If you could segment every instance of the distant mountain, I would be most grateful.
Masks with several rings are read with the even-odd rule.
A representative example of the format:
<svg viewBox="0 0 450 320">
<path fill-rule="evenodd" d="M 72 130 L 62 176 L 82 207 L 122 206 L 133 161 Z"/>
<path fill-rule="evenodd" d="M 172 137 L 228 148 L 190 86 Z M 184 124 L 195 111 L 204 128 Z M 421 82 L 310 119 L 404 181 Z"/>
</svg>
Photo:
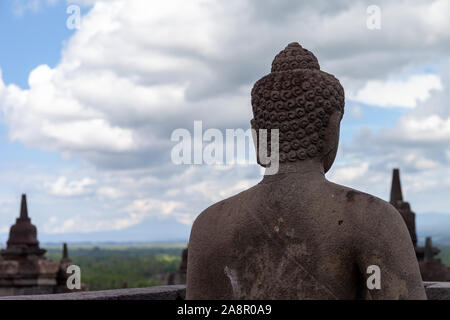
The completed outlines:
<svg viewBox="0 0 450 320">
<path fill-rule="evenodd" d="M 430 236 L 432 237 L 433 243 L 437 243 L 446 244 L 450 243 L 450 214 L 430 213 L 426 213 L 422 214 L 416 214 L 416 230 L 418 234 L 419 242 L 423 244 L 425 240 L 425 237 Z"/>
<path fill-rule="evenodd" d="M 122 230 L 107 231 L 84 233 L 45 234 L 38 230 L 38 238 L 41 243 L 60 243 L 64 242 L 73 243 L 104 243 L 108 242 L 113 243 L 121 243 L 126 242 L 131 243 L 140 242 L 144 243 L 169 242 L 188 242 L 191 227 L 171 220 L 167 220 L 149 219 L 141 223 Z M 8 234 L 2 234 L 0 238 L 2 245 L 7 241 Z"/>
</svg>

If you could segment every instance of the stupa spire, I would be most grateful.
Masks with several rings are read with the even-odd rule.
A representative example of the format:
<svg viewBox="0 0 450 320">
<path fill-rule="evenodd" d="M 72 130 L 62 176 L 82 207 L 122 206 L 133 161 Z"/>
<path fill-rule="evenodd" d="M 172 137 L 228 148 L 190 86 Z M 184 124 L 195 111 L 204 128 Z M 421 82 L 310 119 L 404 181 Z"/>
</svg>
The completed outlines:
<svg viewBox="0 0 450 320">
<path fill-rule="evenodd" d="M 63 246 L 63 253 L 62 258 L 64 259 L 68 259 L 68 252 L 67 243 L 64 243 Z"/>
<path fill-rule="evenodd" d="M 398 201 L 403 201 L 400 178 L 399 170 L 400 169 L 397 168 L 393 169 L 392 182 L 390 197 L 390 203 L 394 203 Z"/>
<path fill-rule="evenodd" d="M 22 194 L 21 207 L 20 215 L 20 219 L 29 219 L 28 215 L 28 211 L 27 204 L 26 194 Z"/>
<path fill-rule="evenodd" d="M 431 262 L 433 259 L 434 254 L 433 250 L 431 237 L 426 237 L 424 255 L 424 261 L 427 262 Z"/>
</svg>

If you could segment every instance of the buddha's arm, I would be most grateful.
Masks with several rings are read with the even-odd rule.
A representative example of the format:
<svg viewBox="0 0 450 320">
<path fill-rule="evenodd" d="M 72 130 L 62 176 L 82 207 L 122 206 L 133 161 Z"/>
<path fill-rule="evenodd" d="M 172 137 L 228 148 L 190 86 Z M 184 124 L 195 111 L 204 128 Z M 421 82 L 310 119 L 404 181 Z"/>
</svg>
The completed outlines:
<svg viewBox="0 0 450 320">
<path fill-rule="evenodd" d="M 188 254 L 187 281 L 186 286 L 186 299 L 190 300 L 205 299 L 210 299 L 207 288 L 203 287 L 209 282 L 207 278 L 205 280 L 208 261 L 206 260 L 205 243 L 205 234 L 201 227 L 197 226 L 200 224 L 197 220 L 192 227 L 189 243 Z"/>
<path fill-rule="evenodd" d="M 412 242 L 406 226 L 402 218 L 396 209 L 388 203 L 375 203 L 370 209 L 369 215 L 363 226 L 359 235 L 361 242 L 361 247 L 358 248 L 358 264 L 364 280 L 363 287 L 365 290 L 365 298 L 370 299 L 426 299 L 426 296 L 417 260 Z M 379 288 L 377 288 L 377 275 L 379 269 Z"/>
<path fill-rule="evenodd" d="M 189 242 L 188 255 L 186 298 L 190 300 L 205 299 L 215 299 L 232 298 L 229 296 L 230 290 L 230 286 L 225 275 L 223 270 L 217 266 L 221 265 L 220 255 L 221 249 L 216 246 L 220 232 L 220 223 L 216 223 L 215 219 L 211 217 L 212 210 L 211 208 L 204 211 L 195 221 L 192 228 Z"/>
</svg>

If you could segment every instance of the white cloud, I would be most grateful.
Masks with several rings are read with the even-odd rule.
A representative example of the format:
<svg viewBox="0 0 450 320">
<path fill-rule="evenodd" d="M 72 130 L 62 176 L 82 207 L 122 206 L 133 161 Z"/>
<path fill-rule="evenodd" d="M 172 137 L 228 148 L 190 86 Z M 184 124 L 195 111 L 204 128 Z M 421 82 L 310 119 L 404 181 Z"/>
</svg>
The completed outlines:
<svg viewBox="0 0 450 320">
<path fill-rule="evenodd" d="M 28 11 L 35 12 L 36 12 L 42 9 L 44 5 L 52 6 L 58 3 L 59 0 L 13 0 L 13 11 L 15 15 L 20 16 L 24 15 L 24 13 Z"/>
<path fill-rule="evenodd" d="M 363 162 L 359 164 L 352 166 L 347 166 L 335 169 L 329 173 L 329 179 L 334 182 L 342 184 L 347 185 L 354 183 L 358 179 L 363 178 L 368 171 L 369 167 L 369 162 Z"/>
<path fill-rule="evenodd" d="M 107 186 L 103 186 L 105 187 L 100 187 L 97 191 L 97 195 L 99 195 L 101 197 L 113 199 L 116 199 L 124 196 L 125 194 L 126 193 L 116 188 Z"/>
<path fill-rule="evenodd" d="M 238 193 L 247 189 L 256 184 L 259 181 L 256 179 L 247 179 L 241 180 L 233 181 L 231 185 L 225 185 L 219 183 L 215 180 L 204 180 L 200 182 L 184 187 L 184 193 L 189 195 L 194 194 L 198 195 L 201 194 L 212 203 L 219 201 Z"/>
<path fill-rule="evenodd" d="M 428 158 L 422 155 L 413 153 L 412 153 L 405 155 L 405 160 L 406 164 L 411 166 L 418 170 L 421 170 L 434 169 L 438 167 L 438 162 Z"/>
<path fill-rule="evenodd" d="M 367 43 L 368 31 L 365 25 L 365 4 L 361 2 L 351 6 L 349 2 L 343 2 L 325 15 L 322 2 L 306 9 L 296 1 L 275 8 L 271 2 L 261 1 L 256 8 L 254 3 L 245 1 L 211 2 L 206 5 L 201 1 L 181 1 L 157 2 L 142 0 L 99 0 L 94 2 L 92 9 L 83 16 L 81 29 L 74 34 L 63 51 L 60 63 L 54 68 L 43 65 L 32 71 L 29 78 L 29 89 L 21 89 L 13 85 L 5 86 L 0 78 L 0 104 L 3 110 L 11 139 L 35 147 L 80 156 L 97 165 L 125 164 L 119 154 L 126 154 L 128 161 L 141 165 L 147 162 L 148 154 L 158 155 L 167 161 L 170 131 L 178 127 L 191 127 L 193 120 L 202 119 L 210 126 L 246 127 L 250 118 L 249 93 L 252 83 L 269 70 L 270 62 L 276 52 L 290 41 L 298 40 L 317 54 L 324 69 L 342 77 L 348 85 L 347 91 L 352 93 L 354 84 L 350 77 L 367 80 L 367 85 L 355 93 L 355 100 L 385 106 L 397 105 L 411 107 L 428 97 L 430 90 L 440 88 L 439 75 L 410 75 L 406 81 L 384 81 L 370 76 L 391 76 L 394 71 L 405 69 L 415 57 L 411 52 L 417 48 L 420 37 L 431 33 L 443 43 L 450 38 L 450 33 L 437 27 L 448 24 L 441 14 L 447 7 L 441 0 L 429 4 L 419 1 L 416 6 L 387 2 L 382 4 L 385 23 L 378 36 L 374 36 L 369 48 Z M 397 17 L 414 26 L 415 38 L 410 37 L 408 29 L 390 25 L 389 20 Z M 398 48 L 412 56 L 403 62 L 398 60 Z M 422 17 L 424 10 L 437 18 L 432 24 Z M 435 51 L 440 42 L 435 41 L 430 48 L 420 48 L 419 52 Z M 354 73 L 368 67 L 364 78 Z M 401 39 L 401 44 L 393 43 L 393 39 Z M 386 64 L 377 64 L 382 57 Z M 307 30 L 315 30 L 314 35 Z"/>
<path fill-rule="evenodd" d="M 147 216 L 151 215 L 158 218 L 174 218 L 178 221 L 187 225 L 192 224 L 195 218 L 197 213 L 193 212 L 185 212 L 183 208 L 184 206 L 183 202 L 174 201 L 162 201 L 158 199 L 139 199 L 134 201 L 124 210 L 129 211 L 131 215 L 138 216 Z"/>
<path fill-rule="evenodd" d="M 120 230 L 140 223 L 143 219 L 143 215 L 141 214 L 130 213 L 119 217 L 114 217 L 103 215 L 97 215 L 90 213 L 90 216 L 85 216 L 79 215 L 65 219 L 53 216 L 49 218 L 47 223 L 43 225 L 42 231 L 49 234 L 79 233 L 85 233 L 108 230 Z"/>
<path fill-rule="evenodd" d="M 50 194 L 57 196 L 62 196 L 67 197 L 84 195 L 91 192 L 91 187 L 98 182 L 92 178 L 86 177 L 80 180 L 68 181 L 66 177 L 63 176 L 58 178 L 55 182 L 49 183 L 45 183 L 45 187 Z"/>
<path fill-rule="evenodd" d="M 80 149 L 85 149 L 99 151 L 129 151 L 136 148 L 131 131 L 117 127 L 112 127 L 103 119 L 91 119 L 82 121 L 73 121 L 69 123 L 51 123 L 42 125 L 42 133 L 50 139 L 54 139 L 60 146 L 75 150 Z"/>
<path fill-rule="evenodd" d="M 164 202 L 157 199 L 139 199 L 141 200 L 136 200 L 127 208 L 129 211 L 144 212 L 154 211 L 156 210 L 160 212 L 164 215 L 171 214 L 175 209 L 181 205 L 181 203 L 173 201 L 168 202 Z"/>
<path fill-rule="evenodd" d="M 395 130 L 404 131 L 402 136 L 411 141 L 420 142 L 431 142 L 435 141 L 444 142 L 450 142 L 450 116 L 446 119 L 442 119 L 440 116 L 431 114 L 427 117 L 422 118 L 408 117 L 402 118 Z"/>
<path fill-rule="evenodd" d="M 383 107 L 399 107 L 412 108 L 416 107 L 418 102 L 427 100 L 430 96 L 430 92 L 433 90 L 442 90 L 442 85 L 440 77 L 438 75 L 430 74 L 425 74 L 421 75 L 414 75 L 403 81 L 401 80 L 390 80 L 386 81 L 374 80 L 370 80 L 359 90 L 354 94 L 350 92 L 348 96 L 349 99 L 363 103 Z"/>
</svg>

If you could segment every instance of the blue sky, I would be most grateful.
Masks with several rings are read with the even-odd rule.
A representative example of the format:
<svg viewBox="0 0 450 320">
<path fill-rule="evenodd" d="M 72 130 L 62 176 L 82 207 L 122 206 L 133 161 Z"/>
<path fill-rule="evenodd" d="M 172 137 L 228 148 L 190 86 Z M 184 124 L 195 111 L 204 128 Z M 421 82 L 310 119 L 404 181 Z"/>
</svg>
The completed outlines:
<svg viewBox="0 0 450 320">
<path fill-rule="evenodd" d="M 6 84 L 14 83 L 22 88 L 28 88 L 28 77 L 30 72 L 37 66 L 41 64 L 46 64 L 53 67 L 59 62 L 64 42 L 75 32 L 65 27 L 68 14 L 66 13 L 67 5 L 65 2 L 59 2 L 54 5 L 46 5 L 37 11 L 29 9 L 22 14 L 14 13 L 17 8 L 16 1 L 2 1 L 0 5 L 0 37 L 3 49 L 0 53 L 0 57 L 3 73 L 3 78 Z"/>
<path fill-rule="evenodd" d="M 400 166 L 406 195 L 417 213 L 448 213 L 450 182 L 446 177 L 450 155 L 450 113 L 446 104 L 448 96 L 450 30 L 445 15 L 450 8 L 444 1 L 382 2 L 382 30 L 368 30 L 365 26 L 367 1 L 344 2 L 325 9 L 321 1 L 306 9 L 293 0 L 291 6 L 274 8 L 271 1 L 262 1 L 256 11 L 248 1 L 213 2 L 207 7 L 172 0 L 166 3 L 138 0 L 70 1 L 80 6 L 83 17 L 80 31 L 66 28 L 68 2 L 60 0 L 19 0 L 0 2 L 0 70 L 0 151 L 0 238 L 5 239 L 9 227 L 18 213 L 20 193 L 28 193 L 31 218 L 42 234 L 54 239 L 77 238 L 76 234 L 91 235 L 93 240 L 101 233 L 101 239 L 130 234 L 130 230 L 166 230 L 171 239 L 186 238 L 192 221 L 203 209 L 256 183 L 261 177 L 258 166 L 234 166 L 225 170 L 206 166 L 175 166 L 170 160 L 170 133 L 177 128 L 191 128 L 194 120 L 202 120 L 205 127 L 230 128 L 247 128 L 251 114 L 249 97 L 252 84 L 269 71 L 271 59 L 288 43 L 296 40 L 316 54 L 323 69 L 339 78 L 346 91 L 346 111 L 341 127 L 341 145 L 336 163 L 328 175 L 329 179 L 388 199 L 391 168 Z M 266 30 L 267 38 L 258 37 L 258 30 Z M 424 12 L 433 19 L 424 19 Z M 314 36 L 306 30 L 316 30 Z M 411 28 L 400 28 L 399 23 Z"/>
<path fill-rule="evenodd" d="M 66 12 L 67 4 L 63 1 L 52 5 L 46 5 L 37 10 L 27 10 L 21 14 L 15 13 L 19 5 L 16 1 L 2 1 L 0 5 L 0 38 L 4 49 L 0 51 L 0 66 L 5 84 L 14 84 L 24 89 L 29 89 L 28 80 L 30 72 L 38 65 L 45 64 L 54 67 L 59 62 L 64 43 L 75 31 L 64 27 L 68 16 Z M 8 127 L 1 120 L 0 125 L 0 147 L 2 154 L 0 161 L 2 168 L 10 170 L 17 170 L 28 165 L 50 167 L 57 165 L 64 165 L 59 153 L 44 151 L 34 148 L 29 148 L 19 142 L 11 142 L 8 138 Z"/>
</svg>

